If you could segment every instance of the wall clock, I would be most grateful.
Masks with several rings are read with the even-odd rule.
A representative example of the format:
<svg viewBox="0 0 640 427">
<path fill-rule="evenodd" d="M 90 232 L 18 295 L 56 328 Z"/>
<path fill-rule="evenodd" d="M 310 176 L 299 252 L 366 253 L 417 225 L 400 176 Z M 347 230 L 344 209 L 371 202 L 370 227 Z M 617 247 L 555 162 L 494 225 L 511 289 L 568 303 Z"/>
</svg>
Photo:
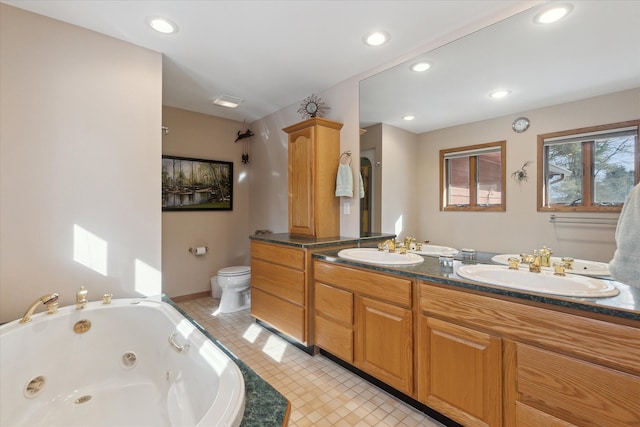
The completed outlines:
<svg viewBox="0 0 640 427">
<path fill-rule="evenodd" d="M 325 106 L 324 102 L 320 98 L 313 94 L 312 95 L 304 99 L 299 108 L 298 113 L 302 114 L 303 118 L 322 117 L 326 111 L 330 108 Z"/>
<path fill-rule="evenodd" d="M 530 123 L 529 119 L 525 117 L 520 117 L 516 119 L 515 119 L 513 123 L 512 124 L 512 128 L 514 132 L 518 133 L 522 133 L 526 131 L 529 127 Z"/>
</svg>

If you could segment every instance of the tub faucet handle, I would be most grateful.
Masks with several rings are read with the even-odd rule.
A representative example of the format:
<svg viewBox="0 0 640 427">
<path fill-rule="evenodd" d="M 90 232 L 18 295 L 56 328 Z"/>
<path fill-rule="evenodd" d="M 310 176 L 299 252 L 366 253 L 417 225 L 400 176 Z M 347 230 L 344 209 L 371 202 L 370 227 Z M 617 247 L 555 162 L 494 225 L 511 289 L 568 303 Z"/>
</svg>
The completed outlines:
<svg viewBox="0 0 640 427">
<path fill-rule="evenodd" d="M 81 309 L 85 308 L 88 301 L 87 296 L 88 298 L 88 291 L 83 287 L 85 286 L 81 286 L 79 291 L 77 292 L 76 297 L 76 309 Z"/>
<path fill-rule="evenodd" d="M 46 304 L 47 310 L 47 314 L 54 314 L 58 312 L 59 303 L 56 301 L 54 302 L 50 302 Z"/>
</svg>

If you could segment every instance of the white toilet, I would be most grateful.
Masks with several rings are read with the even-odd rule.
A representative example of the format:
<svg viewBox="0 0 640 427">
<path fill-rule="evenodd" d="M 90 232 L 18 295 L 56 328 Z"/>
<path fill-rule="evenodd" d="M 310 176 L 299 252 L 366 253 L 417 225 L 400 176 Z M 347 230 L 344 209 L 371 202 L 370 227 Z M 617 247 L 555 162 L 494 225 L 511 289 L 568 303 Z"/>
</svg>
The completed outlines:
<svg viewBox="0 0 640 427">
<path fill-rule="evenodd" d="M 250 293 L 251 271 L 250 266 L 233 266 L 220 269 L 217 273 L 217 284 L 221 291 L 221 296 L 219 308 L 219 313 L 231 313 L 250 308 Z"/>
</svg>

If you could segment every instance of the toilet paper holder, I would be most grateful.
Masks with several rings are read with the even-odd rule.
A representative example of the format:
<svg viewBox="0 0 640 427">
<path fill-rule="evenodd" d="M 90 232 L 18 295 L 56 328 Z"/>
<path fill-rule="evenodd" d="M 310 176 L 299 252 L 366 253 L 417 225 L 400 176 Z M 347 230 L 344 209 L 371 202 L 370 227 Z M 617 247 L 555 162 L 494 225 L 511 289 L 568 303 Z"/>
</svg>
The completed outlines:
<svg viewBox="0 0 640 427">
<path fill-rule="evenodd" d="M 191 247 L 188 249 L 190 253 L 191 253 L 197 256 L 199 255 L 203 255 L 207 253 L 209 249 L 207 246 L 201 246 L 199 247 Z"/>
</svg>

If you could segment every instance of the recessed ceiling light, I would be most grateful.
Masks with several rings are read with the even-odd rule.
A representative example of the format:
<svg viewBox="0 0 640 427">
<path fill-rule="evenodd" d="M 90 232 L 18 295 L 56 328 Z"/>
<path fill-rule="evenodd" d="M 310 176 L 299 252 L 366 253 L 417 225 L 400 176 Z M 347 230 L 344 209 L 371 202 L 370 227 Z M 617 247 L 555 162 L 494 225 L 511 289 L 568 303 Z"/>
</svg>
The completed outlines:
<svg viewBox="0 0 640 427">
<path fill-rule="evenodd" d="M 430 64 L 426 62 L 417 62 L 411 66 L 411 70 L 417 72 L 422 72 L 427 70 L 430 68 Z"/>
<path fill-rule="evenodd" d="M 149 25 L 155 30 L 161 33 L 166 34 L 170 34 L 174 33 L 178 31 L 177 25 L 166 19 L 162 18 L 151 18 L 149 21 Z"/>
<path fill-rule="evenodd" d="M 403 120 L 408 121 L 414 120 L 415 118 L 415 116 L 411 115 L 407 115 L 403 117 Z"/>
<path fill-rule="evenodd" d="M 502 89 L 491 92 L 489 95 L 490 98 L 495 99 L 499 99 L 503 98 L 507 96 L 511 93 L 511 91 L 506 89 Z"/>
<path fill-rule="evenodd" d="M 556 22 L 564 18 L 570 13 L 573 8 L 572 4 L 563 4 L 559 5 L 555 5 L 551 7 L 545 9 L 536 14 L 534 18 L 534 22 L 541 24 L 548 24 Z"/>
<path fill-rule="evenodd" d="M 388 33 L 381 31 L 376 31 L 365 35 L 363 39 L 366 44 L 370 46 L 379 46 L 384 44 L 389 41 L 390 37 Z"/>
<path fill-rule="evenodd" d="M 211 101 L 211 103 L 220 106 L 228 108 L 235 108 L 239 106 L 244 100 L 243 98 L 236 97 L 224 94 L 222 94 L 216 98 Z"/>
</svg>

